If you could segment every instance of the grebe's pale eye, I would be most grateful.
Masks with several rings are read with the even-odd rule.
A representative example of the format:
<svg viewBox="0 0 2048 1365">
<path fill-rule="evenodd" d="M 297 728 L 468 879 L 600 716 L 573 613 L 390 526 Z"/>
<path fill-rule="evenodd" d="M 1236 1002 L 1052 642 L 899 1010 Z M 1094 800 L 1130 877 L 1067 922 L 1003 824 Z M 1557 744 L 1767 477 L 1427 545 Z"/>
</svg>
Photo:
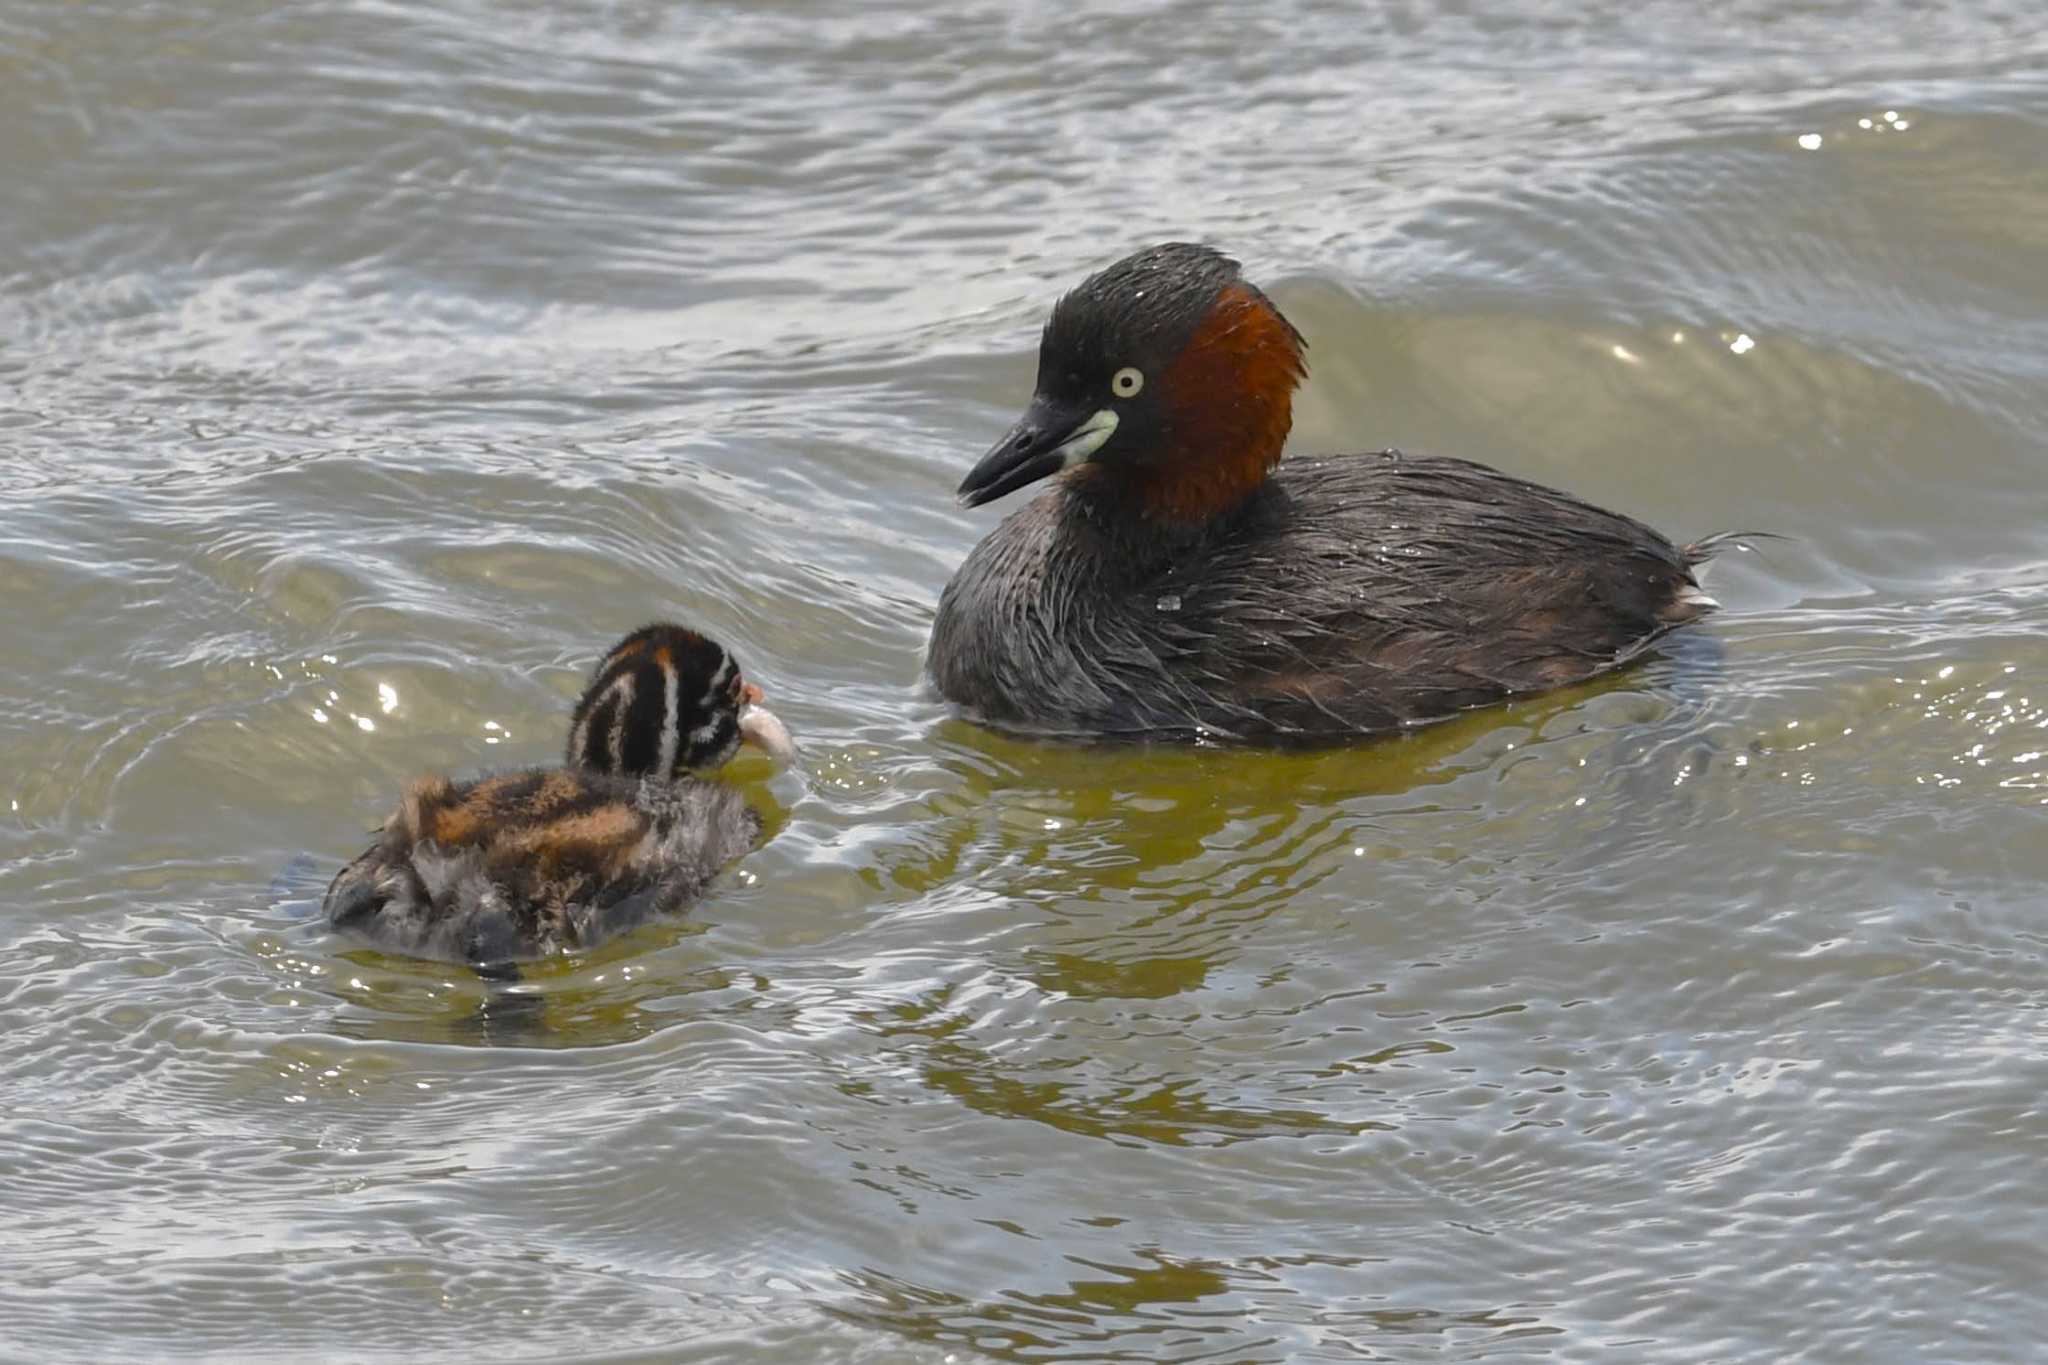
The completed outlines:
<svg viewBox="0 0 2048 1365">
<path fill-rule="evenodd" d="M 1111 381 L 1111 388 L 1114 395 L 1120 398 L 1133 398 L 1142 390 L 1144 383 L 1144 375 L 1135 367 L 1127 366 L 1117 371 Z"/>
</svg>

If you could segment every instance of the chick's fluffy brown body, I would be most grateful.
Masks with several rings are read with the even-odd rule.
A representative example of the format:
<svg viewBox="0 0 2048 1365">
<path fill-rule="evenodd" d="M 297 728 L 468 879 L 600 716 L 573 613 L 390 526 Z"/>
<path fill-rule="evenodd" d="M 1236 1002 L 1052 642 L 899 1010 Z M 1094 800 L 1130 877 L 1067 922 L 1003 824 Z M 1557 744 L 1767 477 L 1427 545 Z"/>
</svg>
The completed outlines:
<svg viewBox="0 0 2048 1365">
<path fill-rule="evenodd" d="M 328 917 L 334 926 L 406 955 L 479 964 L 516 961 L 584 950 L 656 916 L 685 907 L 701 897 L 723 867 L 759 841 L 763 823 L 737 790 L 715 782 L 632 778 L 557 768 L 504 774 L 461 784 L 433 776 L 413 782 L 372 846 L 340 872 L 327 895 Z"/>
<path fill-rule="evenodd" d="M 455 782 L 437 775 L 414 780 L 370 847 L 338 873 L 325 898 L 329 924 L 394 952 L 483 966 L 588 949 L 655 916 L 683 909 L 701 897 L 724 865 L 749 850 L 762 836 L 763 823 L 737 790 L 690 774 L 715 772 L 750 742 L 781 763 L 795 758 L 793 742 L 723 647 L 686 627 L 660 622 L 626 635 L 600 661 L 571 718 L 565 765 Z"/>
</svg>

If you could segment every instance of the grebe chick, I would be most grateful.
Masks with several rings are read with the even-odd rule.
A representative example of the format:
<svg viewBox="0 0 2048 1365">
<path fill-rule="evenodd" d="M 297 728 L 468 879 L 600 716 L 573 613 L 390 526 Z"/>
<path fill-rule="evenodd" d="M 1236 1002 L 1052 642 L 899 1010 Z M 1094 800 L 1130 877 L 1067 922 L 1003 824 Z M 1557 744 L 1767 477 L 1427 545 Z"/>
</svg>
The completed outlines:
<svg viewBox="0 0 2048 1365">
<path fill-rule="evenodd" d="M 413 781 L 373 845 L 338 874 L 323 901 L 328 923 L 394 952 L 486 966 L 586 949 L 660 914 L 682 909 L 699 898 L 721 869 L 759 841 L 763 822 L 733 787 L 700 779 L 731 761 L 742 742 L 753 742 L 781 764 L 795 757 L 788 733 L 723 647 L 695 632 L 670 623 L 635 630 L 605 654 L 573 714 L 565 767 L 502 774 L 460 783 L 435 775 Z"/>
<path fill-rule="evenodd" d="M 1052 488 L 1002 522 L 968 556 L 940 598 L 926 664 L 938 692 L 974 721 L 1025 732 L 1096 736 L 1318 741 L 1396 729 L 1613 670 L 1714 607 L 1691 573 L 1715 542 L 1680 548 L 1643 523 L 1472 462 L 1392 452 L 1281 460 L 1295 386 L 1306 376 L 1303 338 L 1233 261 L 1206 247 L 1176 243 L 1145 249 L 1094 274 L 1056 303 L 1041 337 L 1035 393 L 1023 416 L 960 484 L 960 502 L 972 508 L 1050 476 Z"/>
</svg>

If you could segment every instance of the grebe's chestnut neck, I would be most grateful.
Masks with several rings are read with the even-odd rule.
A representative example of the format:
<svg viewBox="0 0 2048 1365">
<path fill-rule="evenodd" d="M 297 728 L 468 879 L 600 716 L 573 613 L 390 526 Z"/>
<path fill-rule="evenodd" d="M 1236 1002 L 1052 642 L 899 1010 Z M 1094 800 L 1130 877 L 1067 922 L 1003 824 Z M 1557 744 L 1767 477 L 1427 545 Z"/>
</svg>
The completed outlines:
<svg viewBox="0 0 2048 1365">
<path fill-rule="evenodd" d="M 1137 252 L 1090 277 L 1056 304 L 1041 339 L 1037 384 L 1027 412 L 965 478 L 958 493 L 963 504 L 974 507 L 1063 470 L 1069 486 L 1084 496 L 1125 504 L 1150 520 L 1193 525 L 1219 517 L 1246 501 L 1278 461 L 1290 427 L 1292 391 L 1305 375 L 1302 338 L 1262 291 L 1242 279 L 1236 262 L 1207 247 L 1173 242 Z"/>
</svg>

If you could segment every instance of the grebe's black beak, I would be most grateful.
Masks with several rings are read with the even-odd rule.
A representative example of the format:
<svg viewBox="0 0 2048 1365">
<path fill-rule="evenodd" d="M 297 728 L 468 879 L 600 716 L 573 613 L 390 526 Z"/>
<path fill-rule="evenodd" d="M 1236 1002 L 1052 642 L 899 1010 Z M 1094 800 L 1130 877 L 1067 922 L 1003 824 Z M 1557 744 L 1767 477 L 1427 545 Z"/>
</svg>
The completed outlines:
<svg viewBox="0 0 2048 1365">
<path fill-rule="evenodd" d="M 1116 429 L 1118 418 L 1113 408 L 1080 408 L 1036 394 L 1023 416 L 972 469 L 958 488 L 958 499 L 964 507 L 973 508 L 994 500 L 1088 458 L 1107 441 Z"/>
</svg>

